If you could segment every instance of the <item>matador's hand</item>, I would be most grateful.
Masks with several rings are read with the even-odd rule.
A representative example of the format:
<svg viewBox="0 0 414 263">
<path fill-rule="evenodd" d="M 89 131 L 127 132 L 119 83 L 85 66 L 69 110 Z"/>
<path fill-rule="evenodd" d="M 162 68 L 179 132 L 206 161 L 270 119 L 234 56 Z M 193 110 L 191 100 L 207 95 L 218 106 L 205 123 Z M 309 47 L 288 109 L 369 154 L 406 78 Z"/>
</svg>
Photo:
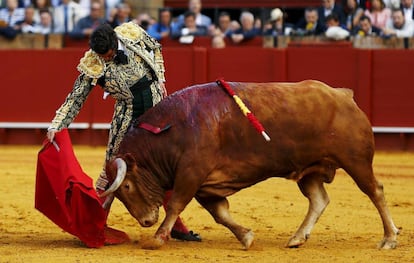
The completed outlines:
<svg viewBox="0 0 414 263">
<path fill-rule="evenodd" d="M 58 132 L 54 129 L 49 129 L 47 132 L 47 137 L 50 142 L 53 142 L 54 136 L 55 138 L 55 133 Z"/>
<path fill-rule="evenodd" d="M 159 83 L 160 89 L 162 92 L 162 94 L 163 98 L 167 97 L 168 94 L 167 93 L 166 86 L 165 88 L 165 83 L 161 81 Z"/>
</svg>

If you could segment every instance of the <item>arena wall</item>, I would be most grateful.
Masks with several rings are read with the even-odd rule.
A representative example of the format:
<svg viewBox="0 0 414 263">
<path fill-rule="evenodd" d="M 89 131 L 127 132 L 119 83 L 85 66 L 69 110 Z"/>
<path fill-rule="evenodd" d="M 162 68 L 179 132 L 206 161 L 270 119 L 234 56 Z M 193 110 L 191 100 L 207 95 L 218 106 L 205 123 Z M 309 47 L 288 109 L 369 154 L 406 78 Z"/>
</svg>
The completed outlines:
<svg viewBox="0 0 414 263">
<path fill-rule="evenodd" d="M 375 50 L 355 49 L 348 45 L 309 45 L 307 46 L 291 46 L 285 49 L 254 47 L 230 47 L 223 49 L 191 46 L 183 47 L 167 47 L 163 49 L 166 67 L 167 89 L 171 93 L 193 84 L 213 81 L 219 77 L 223 77 L 229 81 L 261 82 L 284 81 L 298 81 L 306 79 L 317 79 L 335 87 L 345 87 L 354 90 L 355 100 L 371 120 L 375 134 L 377 149 L 414 150 L 414 128 L 413 107 L 414 90 L 411 85 L 414 56 L 414 50 Z M 3 61 L 0 65 L 1 78 L 0 129 L 0 144 L 41 144 L 45 136 L 45 131 L 56 110 L 64 100 L 70 90 L 77 75 L 76 66 L 84 52 L 85 48 L 67 48 L 59 50 L 0 50 L 0 55 Z M 113 99 L 102 100 L 103 90 L 96 87 L 79 115 L 71 127 L 72 138 L 75 144 L 105 145 L 107 138 L 107 131 L 112 114 Z"/>
</svg>

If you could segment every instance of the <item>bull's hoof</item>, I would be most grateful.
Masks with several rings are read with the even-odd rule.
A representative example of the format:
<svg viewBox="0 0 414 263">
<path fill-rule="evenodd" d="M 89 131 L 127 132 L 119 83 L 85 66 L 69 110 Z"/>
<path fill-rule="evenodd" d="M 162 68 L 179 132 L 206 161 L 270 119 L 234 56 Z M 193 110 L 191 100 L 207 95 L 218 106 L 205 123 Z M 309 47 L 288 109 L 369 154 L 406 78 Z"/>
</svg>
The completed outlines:
<svg viewBox="0 0 414 263">
<path fill-rule="evenodd" d="M 241 242 L 244 247 L 245 250 L 248 250 L 251 246 L 254 240 L 254 234 L 251 230 L 247 232 L 242 239 Z"/>
<path fill-rule="evenodd" d="M 304 244 L 306 242 L 307 238 L 302 238 L 294 236 L 289 240 L 289 241 L 287 245 L 286 246 L 286 247 L 291 248 L 297 248 Z"/>
<path fill-rule="evenodd" d="M 163 239 L 159 237 L 152 237 L 150 238 L 145 238 L 141 240 L 141 246 L 144 250 L 145 249 L 153 250 L 161 248 L 164 244 L 165 243 L 164 239 Z"/>
<path fill-rule="evenodd" d="M 398 243 L 397 240 L 390 240 L 384 239 L 378 244 L 378 248 L 381 249 L 394 249 L 396 248 Z"/>
</svg>

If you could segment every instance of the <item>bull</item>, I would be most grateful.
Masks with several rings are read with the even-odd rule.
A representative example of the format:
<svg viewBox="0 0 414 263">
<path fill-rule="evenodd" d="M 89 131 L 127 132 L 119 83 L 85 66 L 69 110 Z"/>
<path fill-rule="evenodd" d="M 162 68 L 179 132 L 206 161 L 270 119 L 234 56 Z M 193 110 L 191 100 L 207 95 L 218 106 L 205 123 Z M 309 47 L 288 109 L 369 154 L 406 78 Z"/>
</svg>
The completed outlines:
<svg viewBox="0 0 414 263">
<path fill-rule="evenodd" d="M 244 101 L 260 121 L 271 139 L 267 141 L 253 128 L 232 99 L 215 82 L 188 87 L 171 95 L 139 117 L 138 122 L 163 127 L 171 127 L 164 130 L 158 128 L 157 132 L 152 132 L 137 126 L 130 127 L 120 146 L 117 159 L 107 164 L 108 177 L 114 182 L 104 195 L 113 193 L 126 207 L 132 216 L 144 227 L 150 227 L 158 221 L 158 213 L 166 190 L 173 190 L 172 196 L 167 206 L 164 220 L 156 232 L 154 238 L 160 246 L 168 240 L 174 222 L 193 197 L 210 213 L 217 223 L 224 225 L 232 232 L 246 249 L 251 246 L 254 236 L 251 230 L 236 223 L 230 215 L 227 197 L 245 188 L 272 177 L 280 177 L 295 181 L 302 193 L 309 201 L 308 211 L 301 225 L 287 243 L 287 247 L 298 247 L 304 244 L 310 235 L 312 229 L 330 201 L 323 183 L 331 183 L 338 168 L 344 169 L 356 183 L 360 190 L 368 196 L 380 214 L 384 230 L 384 237 L 378 246 L 385 249 L 396 248 L 399 229 L 395 226 L 385 201 L 382 184 L 377 181 L 373 173 L 374 139 L 371 125 L 366 116 L 355 103 L 352 90 L 331 87 L 318 81 L 308 80 L 296 83 L 240 83 L 232 82 L 228 84 Z"/>
</svg>

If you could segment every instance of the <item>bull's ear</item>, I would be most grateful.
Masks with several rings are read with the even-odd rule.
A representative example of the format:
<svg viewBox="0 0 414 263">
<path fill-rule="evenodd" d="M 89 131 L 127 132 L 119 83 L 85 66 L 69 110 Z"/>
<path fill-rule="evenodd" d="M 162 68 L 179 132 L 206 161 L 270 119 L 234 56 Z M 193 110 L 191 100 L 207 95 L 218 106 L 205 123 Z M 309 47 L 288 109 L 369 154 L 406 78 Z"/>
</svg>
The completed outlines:
<svg viewBox="0 0 414 263">
<path fill-rule="evenodd" d="M 129 171 L 130 169 L 131 171 L 132 167 L 135 167 L 136 165 L 136 161 L 133 155 L 129 153 L 125 154 L 123 158 L 125 161 L 127 165 Z"/>
</svg>

